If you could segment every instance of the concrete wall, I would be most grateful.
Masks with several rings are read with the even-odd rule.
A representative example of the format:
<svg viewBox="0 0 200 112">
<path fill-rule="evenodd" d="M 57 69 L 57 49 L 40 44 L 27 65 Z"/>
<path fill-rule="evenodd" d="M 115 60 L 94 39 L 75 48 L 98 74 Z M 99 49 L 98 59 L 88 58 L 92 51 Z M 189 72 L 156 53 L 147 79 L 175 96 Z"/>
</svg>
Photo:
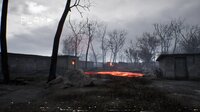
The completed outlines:
<svg viewBox="0 0 200 112">
<path fill-rule="evenodd" d="M 188 67 L 187 65 L 188 69 L 187 67 L 189 76 L 190 79 L 200 79 L 200 56 L 198 55 L 194 56 L 191 56 L 187 57 L 187 63 Z"/>
<path fill-rule="evenodd" d="M 9 69 L 11 74 L 22 74 L 20 75 L 29 74 L 34 74 L 40 72 L 44 73 L 48 73 L 50 68 L 50 61 L 51 61 L 50 57 L 42 56 L 31 55 L 15 54 L 10 54 L 8 55 Z M 62 74 L 67 71 L 67 70 L 72 69 L 78 65 L 72 65 L 72 60 L 74 60 L 77 62 L 74 64 L 77 64 L 78 59 L 77 57 L 69 56 L 59 56 L 57 62 L 57 72 L 58 74 Z M 3 75 L 2 74 L 1 67 L 0 68 L 0 75 Z M 1 60 L 1 58 L 0 56 L 0 62 Z M 0 63 L 0 67 L 1 66 L 1 62 Z M 0 76 L 1 77 L 3 76 Z"/>
<path fill-rule="evenodd" d="M 187 56 L 181 56 L 184 57 L 186 60 L 186 68 L 187 74 L 189 79 L 196 80 L 196 79 L 199 80 L 200 78 L 200 55 L 187 55 L 189 56 L 185 55 Z M 177 57 L 175 56 L 167 56 L 163 58 L 164 59 L 159 60 L 159 65 L 162 71 L 164 79 L 165 78 L 170 79 L 174 79 L 176 78 L 175 69 L 175 62 Z M 180 69 L 182 68 L 177 68 Z M 179 75 L 181 75 L 180 73 Z"/>
<path fill-rule="evenodd" d="M 163 75 L 163 77 L 170 79 L 174 79 L 175 78 L 174 69 L 174 58 L 172 57 L 166 57 L 166 58 L 160 61 L 159 60 L 159 65 L 162 71 Z"/>
<path fill-rule="evenodd" d="M 79 61 L 78 64 L 78 68 L 83 69 L 85 69 L 85 63 L 87 62 L 83 61 Z M 94 67 L 94 62 L 88 61 L 87 64 L 87 69 L 93 69 Z"/>
</svg>

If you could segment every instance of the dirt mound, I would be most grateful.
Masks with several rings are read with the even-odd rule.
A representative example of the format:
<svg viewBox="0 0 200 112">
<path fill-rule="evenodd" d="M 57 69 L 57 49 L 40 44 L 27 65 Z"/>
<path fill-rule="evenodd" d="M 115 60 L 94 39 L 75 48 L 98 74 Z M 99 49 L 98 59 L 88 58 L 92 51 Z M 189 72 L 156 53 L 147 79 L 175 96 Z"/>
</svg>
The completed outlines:
<svg viewBox="0 0 200 112">
<path fill-rule="evenodd" d="M 95 84 L 93 82 L 87 75 L 86 76 L 82 70 L 71 70 L 67 72 L 62 76 L 57 76 L 57 78 L 53 80 L 48 83 L 48 87 L 52 87 L 52 86 L 56 87 L 54 86 L 61 88 L 77 87 L 91 86 Z"/>
</svg>

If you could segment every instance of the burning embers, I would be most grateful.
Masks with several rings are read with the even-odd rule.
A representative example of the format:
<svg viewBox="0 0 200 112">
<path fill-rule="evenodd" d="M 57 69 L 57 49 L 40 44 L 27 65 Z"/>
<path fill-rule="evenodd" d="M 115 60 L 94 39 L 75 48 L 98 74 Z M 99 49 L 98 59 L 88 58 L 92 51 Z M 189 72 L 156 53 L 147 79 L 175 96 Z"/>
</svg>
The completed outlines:
<svg viewBox="0 0 200 112">
<path fill-rule="evenodd" d="M 124 72 L 116 71 L 103 71 L 101 72 L 85 72 L 86 75 L 110 75 L 114 76 L 127 77 L 142 77 L 145 75 L 141 73 Z"/>
</svg>

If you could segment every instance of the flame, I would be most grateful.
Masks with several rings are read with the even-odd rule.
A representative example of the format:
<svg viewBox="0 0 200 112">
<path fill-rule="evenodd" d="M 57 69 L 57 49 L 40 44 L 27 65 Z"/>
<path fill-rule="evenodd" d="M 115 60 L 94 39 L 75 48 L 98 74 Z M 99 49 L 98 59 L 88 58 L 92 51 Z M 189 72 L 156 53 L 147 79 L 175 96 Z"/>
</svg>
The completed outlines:
<svg viewBox="0 0 200 112">
<path fill-rule="evenodd" d="M 75 65 L 75 61 L 73 59 L 72 64 L 73 65 Z"/>
<path fill-rule="evenodd" d="M 110 61 L 109 66 L 112 67 L 113 65 L 112 61 L 111 63 Z"/>
<path fill-rule="evenodd" d="M 104 71 L 102 72 L 85 72 L 86 75 L 93 75 L 97 74 L 102 75 L 110 75 L 115 76 L 128 77 L 142 77 L 145 75 L 141 73 L 124 72 L 114 71 Z"/>
</svg>

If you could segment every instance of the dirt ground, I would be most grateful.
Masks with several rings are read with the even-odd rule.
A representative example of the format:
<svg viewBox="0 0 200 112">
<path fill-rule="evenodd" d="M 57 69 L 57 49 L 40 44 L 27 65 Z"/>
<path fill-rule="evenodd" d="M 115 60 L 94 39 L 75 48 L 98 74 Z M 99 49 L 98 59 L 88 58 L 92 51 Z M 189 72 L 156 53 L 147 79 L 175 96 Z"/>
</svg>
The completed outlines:
<svg viewBox="0 0 200 112">
<path fill-rule="evenodd" d="M 153 87 L 157 88 L 162 91 L 169 97 L 171 97 L 180 101 L 183 105 L 187 106 L 200 107 L 200 82 L 198 81 L 183 81 L 167 80 L 154 80 L 152 84 L 150 85 Z"/>
<path fill-rule="evenodd" d="M 183 81 L 163 80 L 144 78 L 132 78 L 110 77 L 107 79 L 94 79 L 95 84 L 87 87 L 83 87 L 79 88 L 75 87 L 65 88 L 53 87 L 45 88 L 47 87 L 44 80 L 37 80 L 37 77 L 33 80 L 29 80 L 25 79 L 26 83 L 14 82 L 8 85 L 0 84 L 0 112 L 123 112 L 121 111 L 128 112 L 200 112 L 200 82 L 194 81 Z"/>
</svg>

